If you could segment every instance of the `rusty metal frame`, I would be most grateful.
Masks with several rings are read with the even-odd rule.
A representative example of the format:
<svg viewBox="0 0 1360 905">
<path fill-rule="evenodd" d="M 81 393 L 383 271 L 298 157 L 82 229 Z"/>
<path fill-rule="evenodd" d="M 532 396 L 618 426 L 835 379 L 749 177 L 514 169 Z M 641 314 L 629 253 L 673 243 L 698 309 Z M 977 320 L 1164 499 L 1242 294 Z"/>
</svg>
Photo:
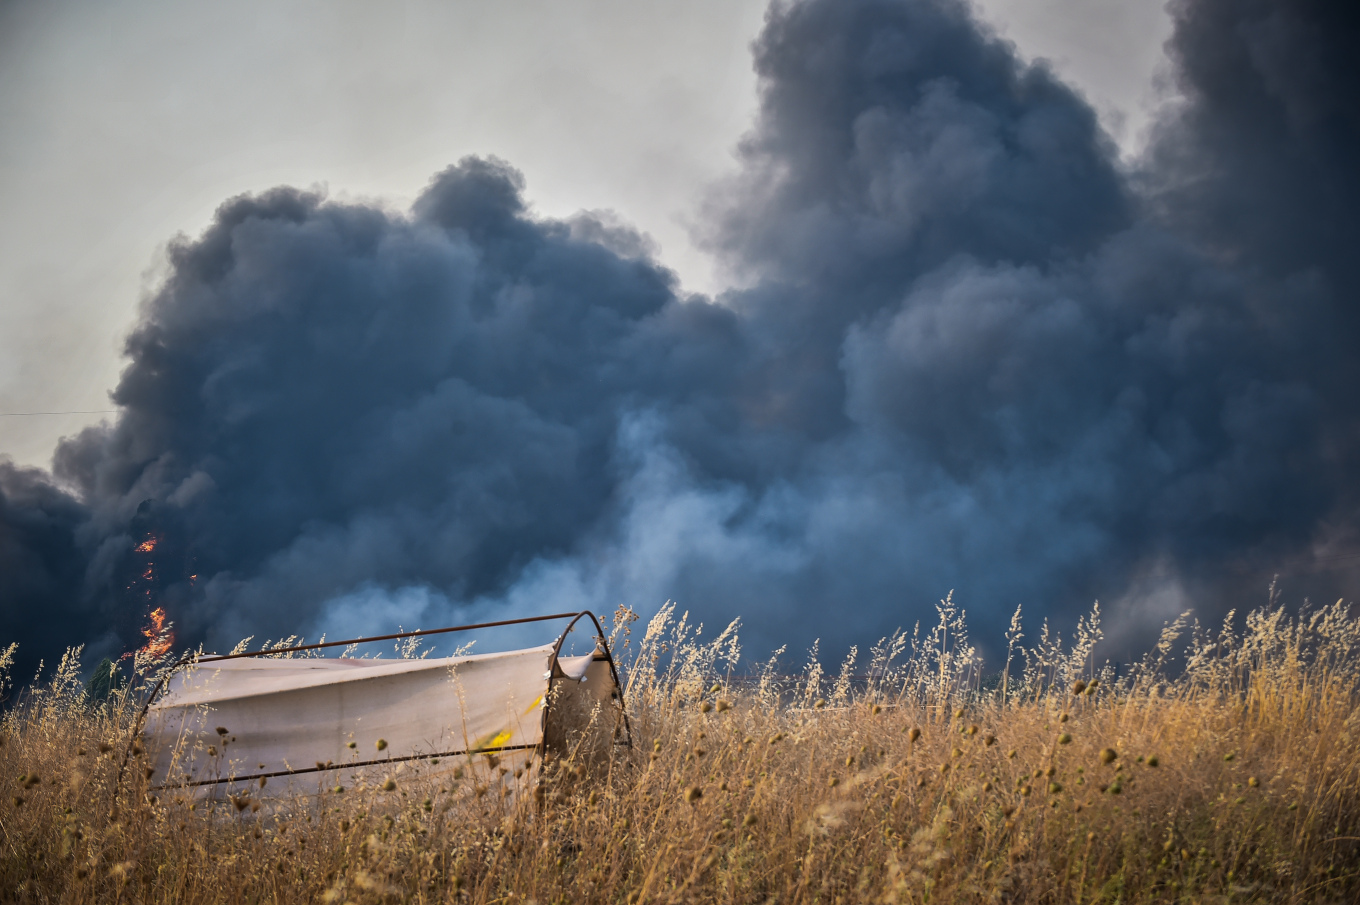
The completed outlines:
<svg viewBox="0 0 1360 905">
<path fill-rule="evenodd" d="M 589 617 L 596 630 L 595 638 L 597 642 L 596 650 L 592 655 L 593 659 L 598 660 L 602 659 L 609 664 L 611 675 L 617 690 L 619 710 L 622 715 L 627 747 L 632 748 L 631 727 L 623 696 L 623 688 L 611 650 L 598 618 L 588 609 L 575 615 L 559 636 L 554 646 L 550 662 L 555 665 L 560 657 L 560 651 L 567 637 L 582 618 Z M 539 745 L 539 754 L 540 758 L 545 754 L 546 748 L 548 721 L 552 703 L 552 681 L 550 677 L 548 694 L 545 698 L 541 724 L 542 730 L 542 740 Z M 601 650 L 604 657 L 598 656 Z"/>
<path fill-rule="evenodd" d="M 115 783 L 115 794 L 121 786 L 128 762 L 150 708 L 162 691 L 171 676 L 181 667 L 244 658 L 268 657 L 291 653 L 375 642 L 565 619 L 572 620 L 558 637 L 554 645 L 550 663 L 555 665 L 564 641 L 580 619 L 588 616 L 595 626 L 599 645 L 603 649 L 619 694 L 619 703 L 631 747 L 631 733 L 616 665 L 599 621 L 590 610 L 579 611 L 382 635 L 378 636 L 204 657 L 188 652 L 162 673 L 140 708 L 124 751 Z M 427 759 L 474 753 L 495 753 L 491 750 L 473 752 L 466 751 L 435 753 L 399 758 L 403 760 Z M 320 768 L 301 768 L 268 774 L 274 776 L 313 772 L 321 772 Z M 549 702 L 545 700 L 543 723 L 545 731 Z M 355 765 L 339 764 L 324 769 L 339 769 Z M 541 757 L 544 748 L 541 742 L 534 747 Z M 241 781 L 259 778 L 254 776 L 240 777 Z M 212 780 L 211 784 L 233 781 L 229 780 Z"/>
</svg>

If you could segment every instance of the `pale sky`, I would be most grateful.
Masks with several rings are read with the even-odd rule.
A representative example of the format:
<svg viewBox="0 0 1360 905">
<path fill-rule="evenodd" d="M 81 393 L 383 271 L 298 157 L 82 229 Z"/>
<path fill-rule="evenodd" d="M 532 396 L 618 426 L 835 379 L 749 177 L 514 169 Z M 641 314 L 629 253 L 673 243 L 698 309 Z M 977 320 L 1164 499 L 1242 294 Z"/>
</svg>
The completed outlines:
<svg viewBox="0 0 1360 905">
<path fill-rule="evenodd" d="M 110 409 L 107 394 L 117 381 L 122 341 L 157 275 L 167 239 L 201 231 L 223 199 L 276 185 L 325 186 L 334 197 L 378 198 L 404 208 L 434 173 L 467 154 L 497 154 L 525 173 L 530 201 L 545 216 L 609 208 L 656 239 L 662 259 L 691 291 L 714 292 L 724 279 L 688 239 L 703 187 L 732 168 L 732 149 L 752 120 L 756 98 L 748 46 L 761 26 L 765 0 L 524 0 L 362 3 L 351 0 L 243 0 L 230 4 L 159 0 L 0 0 L 0 413 Z M 1169 23 L 1160 0 L 981 0 L 982 13 L 1029 58 L 1042 57 L 1087 95 L 1127 154 L 1135 151 L 1159 96 L 1157 85 Z M 46 467 L 56 441 L 102 416 L 0 416 L 0 455 Z"/>
</svg>

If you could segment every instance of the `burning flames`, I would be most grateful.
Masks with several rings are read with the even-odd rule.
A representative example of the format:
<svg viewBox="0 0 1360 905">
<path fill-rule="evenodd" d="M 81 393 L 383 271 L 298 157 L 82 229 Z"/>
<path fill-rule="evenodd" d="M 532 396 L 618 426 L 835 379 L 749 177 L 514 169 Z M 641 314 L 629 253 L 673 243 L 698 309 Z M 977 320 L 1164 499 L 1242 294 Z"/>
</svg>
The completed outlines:
<svg viewBox="0 0 1360 905">
<path fill-rule="evenodd" d="M 172 649 L 175 635 L 167 622 L 166 614 L 163 608 L 157 607 L 148 614 L 148 623 L 141 631 L 148 642 L 135 651 L 123 655 L 123 659 L 131 657 L 135 658 L 134 662 L 145 660 L 157 660 L 168 654 Z"/>
<path fill-rule="evenodd" d="M 135 663 L 156 662 L 171 652 L 174 642 L 174 634 L 163 607 L 157 606 L 147 614 L 147 624 L 140 630 L 147 642 L 136 650 L 123 655 L 124 659 L 133 658 Z M 134 548 L 135 552 L 147 556 L 139 577 L 128 589 L 144 597 L 149 608 L 156 596 L 157 580 L 157 568 L 150 555 L 155 551 L 162 538 L 154 534 L 149 535 Z"/>
</svg>

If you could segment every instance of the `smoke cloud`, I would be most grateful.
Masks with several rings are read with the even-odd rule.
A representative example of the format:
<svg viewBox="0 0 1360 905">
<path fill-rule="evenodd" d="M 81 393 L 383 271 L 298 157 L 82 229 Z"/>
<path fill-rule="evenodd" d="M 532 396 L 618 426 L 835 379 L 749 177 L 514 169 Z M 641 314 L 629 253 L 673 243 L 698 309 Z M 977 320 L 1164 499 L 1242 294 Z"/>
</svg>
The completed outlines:
<svg viewBox="0 0 1360 905">
<path fill-rule="evenodd" d="M 532 214 L 520 174 L 497 158 L 469 158 L 437 175 L 408 212 L 286 188 L 227 201 L 206 233 L 170 246 L 168 274 L 128 339 L 116 420 L 60 444 L 51 475 L 0 468 L 0 586 L 5 632 L 37 656 L 82 639 L 113 655 L 136 645 L 150 605 L 165 607 L 185 641 L 225 648 L 242 636 L 369 632 L 462 619 L 627 604 L 648 612 L 670 597 L 711 623 L 744 616 L 754 645 L 864 642 L 921 618 L 951 588 L 975 616 L 1068 616 L 1100 597 L 1130 638 L 1188 603 L 1209 614 L 1263 600 L 1272 571 L 1303 571 L 1303 591 L 1343 589 L 1356 573 L 1318 568 L 1357 541 L 1356 271 L 1357 129 L 1354 13 L 1326 4 L 1189 0 L 1177 4 L 1170 54 L 1181 94 L 1141 162 L 1122 164 L 1089 105 L 1042 64 L 1028 64 L 954 0 L 806 0 L 773 5 L 753 50 L 761 108 L 730 179 L 706 196 L 701 237 L 745 286 L 715 299 L 683 295 L 644 237 L 605 212 L 552 221 Z"/>
</svg>

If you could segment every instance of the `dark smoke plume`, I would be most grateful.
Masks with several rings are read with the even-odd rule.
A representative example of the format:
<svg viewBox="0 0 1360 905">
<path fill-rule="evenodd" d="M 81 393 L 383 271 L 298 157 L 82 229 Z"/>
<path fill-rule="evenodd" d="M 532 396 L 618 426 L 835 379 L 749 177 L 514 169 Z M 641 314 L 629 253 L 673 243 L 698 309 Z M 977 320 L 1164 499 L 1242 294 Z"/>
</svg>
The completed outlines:
<svg viewBox="0 0 1360 905">
<path fill-rule="evenodd" d="M 1042 64 L 1028 65 L 953 0 L 809 0 L 775 4 L 753 49 L 762 105 L 733 177 L 709 196 L 702 238 L 749 286 L 714 300 L 680 295 L 675 277 L 648 256 L 648 240 L 603 213 L 549 221 L 529 213 L 520 174 L 496 159 L 467 159 L 438 175 L 407 214 L 284 188 L 227 202 L 206 234 L 171 246 L 169 274 L 129 338 L 117 420 L 60 445 L 52 479 L 11 469 L 0 472 L 0 548 L 5 631 L 41 654 L 83 639 L 112 656 L 139 643 L 149 604 L 165 607 L 185 642 L 227 647 L 243 635 L 346 634 L 496 614 L 629 604 L 647 612 L 673 597 L 711 623 L 742 615 L 757 646 L 822 638 L 837 647 L 916 622 L 951 588 L 976 616 L 1070 616 L 1099 597 L 1126 638 L 1193 604 L 1205 615 L 1261 601 L 1273 571 L 1307 575 L 1294 586 L 1312 594 L 1343 587 L 1356 571 L 1318 571 L 1357 542 L 1356 270 L 1356 145 L 1354 14 L 1325 4 L 1199 0 L 1178 4 L 1170 50 L 1181 92 L 1143 162 L 1124 166 L 1088 104 Z"/>
</svg>

